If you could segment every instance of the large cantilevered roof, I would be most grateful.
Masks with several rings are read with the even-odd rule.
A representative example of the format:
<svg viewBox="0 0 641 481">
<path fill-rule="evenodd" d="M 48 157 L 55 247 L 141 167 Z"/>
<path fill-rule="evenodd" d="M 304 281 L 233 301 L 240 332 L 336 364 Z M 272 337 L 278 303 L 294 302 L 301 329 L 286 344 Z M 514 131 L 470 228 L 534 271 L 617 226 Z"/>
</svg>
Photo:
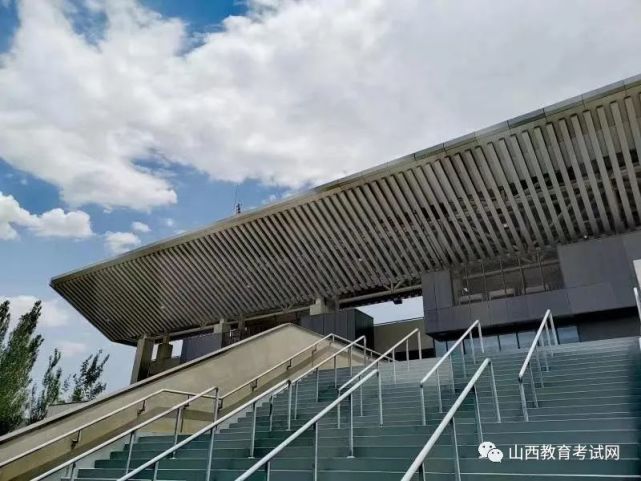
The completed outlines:
<svg viewBox="0 0 641 481">
<path fill-rule="evenodd" d="M 226 219 L 205 228 L 131 251 L 118 257 L 52 279 L 51 286 L 112 341 L 131 342 L 143 334 L 173 333 L 217 322 L 220 318 L 238 319 L 305 306 L 320 298 L 345 300 L 388 295 L 394 291 L 417 289 L 422 273 L 495 257 L 528 252 L 564 243 L 638 229 L 641 225 L 641 168 L 638 154 L 641 150 L 641 76 L 626 80 L 410 155 L 317 188 L 293 198 Z"/>
</svg>

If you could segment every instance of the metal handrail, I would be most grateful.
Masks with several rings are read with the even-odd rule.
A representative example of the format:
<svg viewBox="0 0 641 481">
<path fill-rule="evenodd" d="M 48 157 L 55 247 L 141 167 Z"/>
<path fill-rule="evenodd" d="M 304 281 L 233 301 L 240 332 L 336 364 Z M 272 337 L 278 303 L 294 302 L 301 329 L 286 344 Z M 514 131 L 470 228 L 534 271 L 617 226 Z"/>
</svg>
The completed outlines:
<svg viewBox="0 0 641 481">
<path fill-rule="evenodd" d="M 255 413 L 257 402 L 262 399 L 268 396 L 275 396 L 288 387 L 288 380 L 284 380 L 267 391 L 258 395 L 230 412 L 204 427 L 195 433 L 174 445 L 125 475 L 116 481 L 125 481 L 132 478 L 146 469 L 153 466 L 153 481 L 157 480 L 159 466 L 158 465 L 161 460 L 171 455 L 176 451 L 197 438 L 210 431 L 210 441 L 208 451 L 208 458 L 206 476 L 206 480 L 209 481 L 210 477 L 214 442 L 214 436 L 215 432 L 220 425 L 230 419 L 252 406 Z M 252 444 L 254 443 L 254 439 L 252 439 Z"/>
<path fill-rule="evenodd" d="M 411 331 L 411 332 L 382 354 L 376 359 L 371 362 L 368 366 L 344 383 L 338 390 L 339 392 L 345 388 L 374 366 L 377 368 L 381 360 L 385 358 L 392 357 L 394 383 L 396 383 L 396 361 L 394 357 L 394 353 L 397 347 L 399 347 L 402 343 L 406 342 L 406 358 L 409 362 L 409 339 L 416 334 L 417 336 L 419 359 L 422 359 L 421 347 L 420 330 L 418 327 Z M 410 366 L 408 362 L 408 371 Z M 390 352 L 392 356 L 389 356 Z"/>
<path fill-rule="evenodd" d="M 357 342 L 363 342 L 363 348 L 366 344 L 366 337 L 363 335 L 342 348 L 321 362 L 316 366 L 312 367 L 291 381 L 288 403 L 288 431 L 291 430 L 291 405 L 292 389 L 295 393 L 295 398 L 293 416 L 295 421 L 297 419 L 298 407 L 298 388 L 300 381 L 306 377 L 314 371 L 316 372 L 316 387 L 315 391 L 316 403 L 319 399 L 319 389 L 320 367 L 329 361 L 333 359 L 334 379 L 334 386 L 337 387 L 337 359 L 340 354 L 347 350 L 349 351 L 349 363 L 350 375 L 352 374 L 353 362 L 353 346 L 359 346 Z M 367 366 L 367 356 L 363 355 L 363 367 Z"/>
<path fill-rule="evenodd" d="M 296 439 L 311 427 L 314 426 L 314 441 L 313 448 L 314 452 L 313 479 L 317 480 L 318 462 L 318 446 L 319 430 L 318 423 L 321 419 L 342 402 L 345 398 L 349 397 L 350 401 L 350 414 L 349 447 L 349 457 L 353 457 L 354 450 L 353 431 L 353 412 L 352 408 L 353 404 L 352 396 L 353 392 L 359 388 L 372 377 L 379 372 L 375 369 L 340 396 L 311 419 L 295 432 L 242 474 L 234 481 L 243 481 L 247 479 L 264 465 L 265 467 L 267 481 L 270 479 L 270 466 L 271 460 Z M 123 479 L 118 481 L 125 481 Z"/>
<path fill-rule="evenodd" d="M 410 367 L 409 360 L 409 339 L 416 334 L 417 336 L 419 359 L 422 359 L 421 341 L 420 336 L 420 328 L 416 328 L 391 347 L 368 365 L 338 388 L 338 395 L 347 387 L 358 379 L 375 366 L 377 370 L 382 359 L 387 359 L 391 353 L 394 383 L 396 384 L 396 361 L 394 355 L 396 348 L 405 342 L 406 352 L 406 360 L 409 372 Z M 381 405 L 379 425 L 383 426 L 382 393 L 380 386 L 380 377 L 379 380 L 379 401 Z M 363 394 L 361 388 L 360 395 L 360 415 L 363 416 Z M 341 423 L 340 418 L 340 403 L 338 407 L 337 426 L 340 430 Z"/>
<path fill-rule="evenodd" d="M 258 380 L 275 370 L 287 364 L 289 369 L 292 365 L 292 361 L 297 357 L 309 350 L 313 348 L 312 355 L 317 351 L 317 346 L 323 342 L 331 338 L 330 343 L 338 341 L 349 343 L 350 341 L 335 334 L 331 333 L 319 340 L 309 345 L 283 361 L 275 365 L 241 385 L 226 393 L 220 398 L 220 408 L 222 409 L 224 401 L 228 397 L 249 386 L 252 392 L 258 387 Z M 369 349 L 364 345 L 362 349 L 376 354 L 376 351 Z"/>
<path fill-rule="evenodd" d="M 439 413 L 443 412 L 442 396 L 440 382 L 440 376 L 438 370 L 440 366 L 445 360 L 449 358 L 451 367 L 452 387 L 453 394 L 455 390 L 454 371 L 452 360 L 452 354 L 460 344 L 464 378 L 467 377 L 464 354 L 463 341 L 469 334 L 473 361 L 476 365 L 476 357 L 474 343 L 474 339 L 472 333 L 476 326 L 480 342 L 481 352 L 484 353 L 484 346 L 480 321 L 476 320 L 463 334 L 456 342 L 446 353 L 419 382 L 419 387 L 422 410 L 422 424 L 426 426 L 425 402 L 424 383 L 436 372 L 437 378 L 437 386 L 439 409 Z"/>
<path fill-rule="evenodd" d="M 456 433 L 456 425 L 454 417 L 457 411 L 469 393 L 473 390 L 476 402 L 475 411 L 475 418 L 479 443 L 483 443 L 483 437 L 478 395 L 476 387 L 476 383 L 489 364 L 491 366 L 491 358 L 486 358 L 472 377 L 452 406 L 445 415 L 425 445 L 419 453 L 400 481 L 411 481 L 415 473 L 419 472 L 419 479 L 425 480 L 425 472 L 424 465 L 425 459 L 449 424 L 453 434 L 454 461 L 455 477 L 456 481 L 461 481 L 458 447 Z M 493 368 L 491 370 L 493 393 L 497 418 L 497 422 L 501 423 L 500 411 Z"/>
<path fill-rule="evenodd" d="M 532 356 L 536 353 L 536 361 L 539 373 L 539 384 L 544 387 L 543 373 L 539 355 L 539 347 L 542 347 L 543 357 L 546 371 L 549 371 L 548 349 L 554 345 L 558 345 L 558 338 L 551 310 L 548 309 L 545 314 L 541 322 L 520 370 L 518 376 L 519 389 L 524 420 L 528 423 L 529 419 L 527 408 L 527 401 L 523 381 L 526 372 L 529 367 L 531 386 L 535 407 L 539 407 L 536 391 L 536 384 L 531 363 Z M 548 348 L 545 347 L 545 341 L 541 341 L 541 335 L 545 327 L 548 346 Z M 553 357 L 553 351 L 550 351 L 550 357 Z M 553 335 L 549 336 L 551 328 Z"/>
<path fill-rule="evenodd" d="M 164 417 L 175 410 L 177 410 L 174 431 L 174 439 L 176 442 L 184 408 L 197 399 L 205 397 L 214 399 L 213 414 L 214 422 L 217 418 L 218 412 L 218 387 L 213 386 L 178 404 L 123 432 L 67 461 L 36 477 L 31 481 L 40 481 L 65 468 L 68 468 L 67 476 L 70 481 L 74 481 L 75 477 L 76 466 L 78 462 L 87 456 L 98 451 L 123 438 L 129 435 L 129 448 L 125 471 L 126 473 L 129 469 L 132 455 L 132 451 L 136 433 L 140 429 Z M 210 391 L 215 391 L 214 397 L 205 395 Z"/>
<path fill-rule="evenodd" d="M 22 458 L 59 441 L 76 434 L 76 438 L 71 441 L 74 445 L 79 443 L 81 439 L 82 431 L 92 426 L 97 423 L 105 420 L 112 416 L 135 406 L 140 403 L 143 405 L 137 411 L 138 416 L 146 410 L 146 401 L 152 397 L 165 393 L 191 396 L 195 396 L 196 393 L 171 389 L 161 389 L 129 403 L 128 404 L 75 428 L 63 434 L 50 439 L 11 458 L 0 462 L 0 468 L 8 465 Z M 202 396 L 204 397 L 213 398 L 212 396 Z"/>
</svg>

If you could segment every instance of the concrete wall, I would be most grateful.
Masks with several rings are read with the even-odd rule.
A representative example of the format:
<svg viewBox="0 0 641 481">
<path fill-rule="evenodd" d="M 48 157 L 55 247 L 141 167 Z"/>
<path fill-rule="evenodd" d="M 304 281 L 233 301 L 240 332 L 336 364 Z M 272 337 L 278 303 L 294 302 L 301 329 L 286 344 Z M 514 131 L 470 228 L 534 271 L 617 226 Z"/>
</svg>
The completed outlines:
<svg viewBox="0 0 641 481">
<path fill-rule="evenodd" d="M 400 340 L 416 328 L 420 329 L 421 343 L 422 350 L 425 356 L 429 356 L 433 354 L 433 339 L 424 333 L 424 322 L 423 318 L 410 319 L 374 325 L 374 349 L 380 353 L 385 352 Z M 409 345 L 410 353 L 410 358 L 414 358 L 418 349 L 418 343 L 415 336 L 411 337 Z M 401 350 L 404 354 L 404 345 Z"/>
<path fill-rule="evenodd" d="M 318 334 L 288 323 L 219 351 L 144 380 L 119 391 L 17 431 L 0 438 L 0 460 L 7 460 L 47 441 L 67 433 L 116 409 L 152 393 L 168 388 L 196 393 L 217 385 L 223 394 L 228 392 L 295 354 L 321 338 Z M 30 477 L 32 468 L 55 465 L 71 455 L 75 455 L 102 440 L 106 439 L 145 418 L 138 416 L 139 403 L 83 431 L 81 441 L 74 450 L 70 451 L 71 441 L 76 435 L 69 435 L 51 445 L 0 469 L 0 481 L 13 479 L 20 475 L 24 480 Z M 308 351 L 294 359 L 292 368 L 288 370 L 283 366 L 261 379 L 257 392 L 267 389 L 283 379 L 297 374 L 330 355 L 336 349 L 323 343 L 315 354 Z M 163 393 L 148 400 L 144 416 L 148 417 L 185 399 L 175 394 Z M 251 389 L 245 388 L 225 401 L 225 410 L 229 410 L 251 396 Z M 204 400 L 189 407 L 194 411 L 211 411 L 211 401 Z M 347 365 L 344 357 L 338 366 Z M 327 363 L 328 369 L 333 363 Z"/>
<path fill-rule="evenodd" d="M 592 240 L 558 247 L 558 255 L 565 288 L 552 291 L 460 305 L 453 305 L 452 284 L 449 271 L 425 273 L 422 278 L 425 325 L 426 332 L 431 335 L 449 337 L 448 333 L 464 330 L 473 320 L 480 319 L 485 327 L 502 326 L 518 323 L 525 323 L 541 319 L 547 309 L 551 309 L 556 317 L 573 316 L 633 307 L 635 303 L 632 288 L 638 283 L 632 261 L 641 258 L 641 231 L 627 234 Z"/>
</svg>

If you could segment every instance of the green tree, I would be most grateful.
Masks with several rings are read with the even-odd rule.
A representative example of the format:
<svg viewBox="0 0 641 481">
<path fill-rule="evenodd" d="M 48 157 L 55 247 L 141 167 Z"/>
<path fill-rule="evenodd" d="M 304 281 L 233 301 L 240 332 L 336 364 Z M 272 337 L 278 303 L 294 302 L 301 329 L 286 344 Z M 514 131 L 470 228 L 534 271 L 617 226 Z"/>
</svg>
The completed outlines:
<svg viewBox="0 0 641 481">
<path fill-rule="evenodd" d="M 9 302 L 5 301 L 0 306 L 0 436 L 20 426 L 25 421 L 25 407 L 29 398 L 29 385 L 31 381 L 31 371 L 37 358 L 39 349 L 43 341 L 43 337 L 34 333 L 41 313 L 41 301 L 36 302 L 30 311 L 22 315 L 6 341 L 10 321 Z"/>
<path fill-rule="evenodd" d="M 104 356 L 101 360 L 102 350 L 99 350 L 96 354 L 92 354 L 81 363 L 80 371 L 72 376 L 73 387 L 70 402 L 80 402 L 93 400 L 106 389 L 106 383 L 99 381 L 104 369 L 105 363 L 109 360 L 109 355 Z"/>
<path fill-rule="evenodd" d="M 49 406 L 58 402 L 61 400 L 61 395 L 68 389 L 67 382 L 62 382 L 62 370 L 58 365 L 61 359 L 61 354 L 58 349 L 54 349 L 54 353 L 49 356 L 48 366 L 44 374 L 40 391 L 39 393 L 35 384 L 32 388 L 28 409 L 28 420 L 29 424 L 42 420 L 47 414 Z"/>
</svg>

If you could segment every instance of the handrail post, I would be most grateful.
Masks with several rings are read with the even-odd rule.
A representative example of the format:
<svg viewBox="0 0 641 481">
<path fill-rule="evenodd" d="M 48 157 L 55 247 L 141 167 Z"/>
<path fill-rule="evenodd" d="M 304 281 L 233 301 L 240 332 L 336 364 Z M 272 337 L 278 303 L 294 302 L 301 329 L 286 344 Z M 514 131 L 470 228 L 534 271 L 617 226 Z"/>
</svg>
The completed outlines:
<svg viewBox="0 0 641 481">
<path fill-rule="evenodd" d="M 297 421 L 298 407 L 298 398 L 299 384 L 300 384 L 298 381 L 294 383 L 294 406 L 293 419 Z"/>
<path fill-rule="evenodd" d="M 539 354 L 539 350 L 538 345 L 536 345 L 534 350 L 536 362 L 538 369 L 541 382 L 541 386 L 543 387 L 543 377 L 541 364 Z"/>
<path fill-rule="evenodd" d="M 553 336 L 555 343 L 555 345 L 559 345 L 558 333 L 556 329 L 552 312 L 550 309 L 549 320 L 550 318 L 551 327 L 553 332 Z"/>
<path fill-rule="evenodd" d="M 464 347 L 464 341 L 459 344 L 459 345 L 461 353 L 462 365 L 464 379 L 467 378 L 466 365 L 465 366 Z"/>
<path fill-rule="evenodd" d="M 210 439 L 208 449 L 208 457 L 206 471 L 205 481 L 210 481 L 211 475 L 211 469 L 213 458 L 214 440 L 216 427 L 212 427 L 210 434 Z"/>
<path fill-rule="evenodd" d="M 529 365 L 529 369 L 531 382 L 533 397 L 536 409 L 537 408 L 539 407 L 538 400 L 536 392 L 536 385 L 533 372 L 531 365 Z"/>
<path fill-rule="evenodd" d="M 273 428 L 273 422 L 274 402 L 274 396 L 270 394 L 269 409 L 269 431 L 272 432 Z"/>
<path fill-rule="evenodd" d="M 354 447 L 353 428 L 354 430 L 353 423 L 353 393 L 350 393 L 349 398 L 349 437 L 349 451 L 348 458 L 354 458 Z"/>
<path fill-rule="evenodd" d="M 482 331 L 481 324 L 479 320 L 476 320 L 477 324 L 478 336 L 479 336 L 481 351 L 483 353 L 485 353 L 484 346 Z"/>
<path fill-rule="evenodd" d="M 425 402 L 425 398 L 424 387 L 422 383 L 419 383 L 419 388 L 421 407 L 421 415 L 422 425 L 426 427 L 426 421 Z"/>
<path fill-rule="evenodd" d="M 319 400 L 319 367 L 317 367 L 316 370 L 316 377 L 315 396 L 316 402 L 320 401 Z"/>
<path fill-rule="evenodd" d="M 292 384 L 290 379 L 287 383 L 288 397 L 287 422 L 287 431 L 291 431 L 291 424 L 292 404 L 292 388 L 293 390 Z"/>
<path fill-rule="evenodd" d="M 333 359 L 334 378 L 334 387 L 336 388 L 338 387 L 337 368 L 337 356 L 334 356 Z"/>
<path fill-rule="evenodd" d="M 477 433 L 479 444 L 483 443 L 483 437 L 481 417 L 480 410 L 480 406 L 477 388 L 475 384 L 472 388 L 474 394 L 475 410 L 475 416 L 477 427 Z"/>
<path fill-rule="evenodd" d="M 522 409 L 524 420 L 525 422 L 529 422 L 529 419 L 527 407 L 527 403 L 524 386 L 523 385 L 523 380 L 519 377 L 518 382 L 519 380 L 519 389 L 521 401 Z"/>
<path fill-rule="evenodd" d="M 157 481 L 158 475 L 159 466 L 159 462 L 156 462 L 154 465 L 153 470 L 152 481 Z"/>
<path fill-rule="evenodd" d="M 473 331 L 470 331 L 469 336 L 470 336 L 470 340 L 472 357 L 474 365 L 476 365 L 477 361 L 476 360 L 475 348 L 474 344 Z"/>
<path fill-rule="evenodd" d="M 270 461 L 267 461 L 265 467 L 265 481 L 270 481 L 271 473 L 271 465 Z"/>
<path fill-rule="evenodd" d="M 218 418 L 219 410 L 219 386 L 215 388 L 214 400 L 214 404 L 213 421 L 216 422 Z"/>
<path fill-rule="evenodd" d="M 422 349 L 421 332 L 419 329 L 417 332 L 418 356 L 419 360 L 422 360 Z"/>
<path fill-rule="evenodd" d="M 178 408 L 176 415 L 174 431 L 174 438 L 173 445 L 177 444 L 178 440 L 178 435 L 179 425 L 181 421 L 182 414 L 183 408 L 185 406 L 182 406 Z"/>
<path fill-rule="evenodd" d="M 314 444 L 313 449 L 314 453 L 313 468 L 313 481 L 318 481 L 318 459 L 319 437 L 319 425 L 317 421 L 313 426 L 314 434 Z"/>
<path fill-rule="evenodd" d="M 128 474 L 130 466 L 132 456 L 133 446 L 135 439 L 135 431 L 131 432 L 133 433 L 130 433 L 129 440 L 129 445 L 127 458 L 125 470 L 125 474 Z"/>
<path fill-rule="evenodd" d="M 255 438 L 256 431 L 257 415 L 257 402 L 255 401 L 252 405 L 252 428 L 250 440 L 250 449 L 249 458 L 254 458 Z"/>
<path fill-rule="evenodd" d="M 490 370 L 492 386 L 492 390 L 494 399 L 497 418 L 497 423 L 501 423 L 501 417 L 500 413 L 499 402 L 496 386 L 495 375 L 493 365 L 490 361 Z"/>
<path fill-rule="evenodd" d="M 396 363 L 395 352 L 395 348 L 392 349 L 393 369 L 393 376 L 394 384 L 396 384 Z"/>
<path fill-rule="evenodd" d="M 443 413 L 442 393 L 441 394 L 440 377 L 439 368 L 436 369 L 437 383 L 437 389 L 438 399 L 439 409 L 439 413 Z"/>
<path fill-rule="evenodd" d="M 454 461 L 455 481 L 461 481 L 460 465 L 457 439 L 455 418 L 453 416 L 450 422 L 452 431 L 453 446 L 454 452 Z"/>
<path fill-rule="evenodd" d="M 409 354 L 409 337 L 405 342 L 406 358 L 407 369 L 408 373 L 410 371 Z"/>
<path fill-rule="evenodd" d="M 536 347 L 537 359 L 537 363 L 538 361 L 538 356 L 539 348 L 543 353 L 543 358 L 546 372 L 549 371 L 549 366 L 548 362 L 547 351 L 543 342 L 540 337 Z M 543 384 L 543 378 L 541 378 L 542 386 Z"/>
<path fill-rule="evenodd" d="M 365 368 L 368 364 L 368 357 L 367 342 L 367 338 L 365 337 L 363 337 L 363 368 Z"/>
<path fill-rule="evenodd" d="M 383 427 L 383 405 L 382 392 L 382 388 L 381 375 L 379 370 L 377 373 L 378 392 L 379 404 L 379 425 Z"/>
<path fill-rule="evenodd" d="M 449 357 L 451 373 L 451 382 L 452 392 L 453 396 L 456 390 L 455 384 L 454 369 L 453 360 L 451 354 Z"/>
</svg>

